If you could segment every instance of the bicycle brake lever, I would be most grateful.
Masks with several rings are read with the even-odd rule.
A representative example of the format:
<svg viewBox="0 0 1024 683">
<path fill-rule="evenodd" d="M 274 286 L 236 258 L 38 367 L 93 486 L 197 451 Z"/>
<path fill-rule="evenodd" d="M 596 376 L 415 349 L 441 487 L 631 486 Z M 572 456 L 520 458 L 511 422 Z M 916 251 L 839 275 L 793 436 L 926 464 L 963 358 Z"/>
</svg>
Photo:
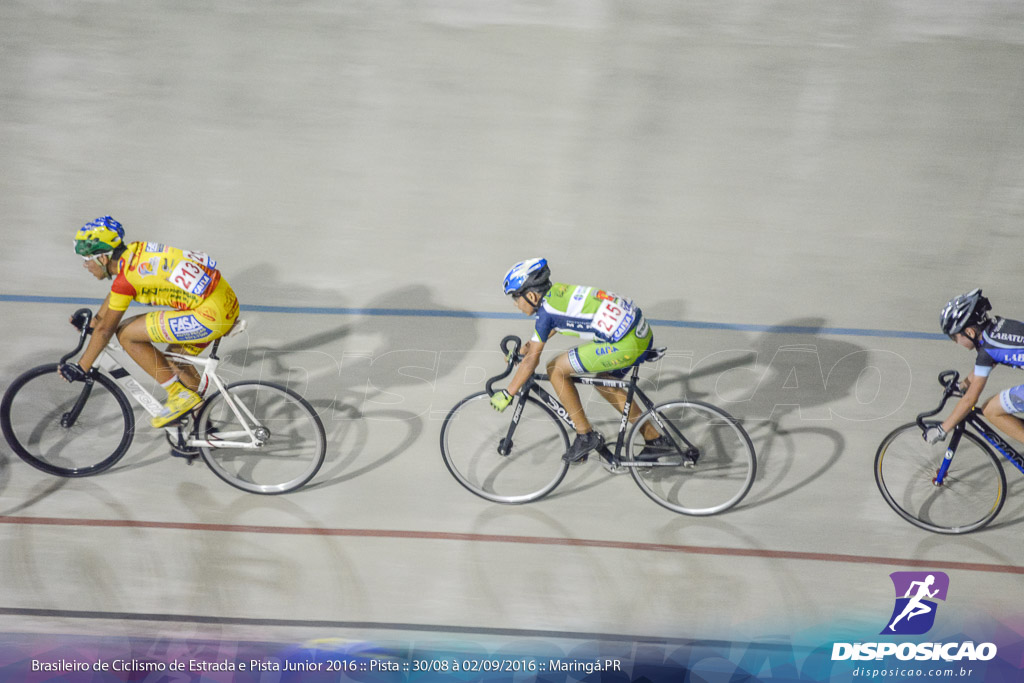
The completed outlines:
<svg viewBox="0 0 1024 683">
<path fill-rule="evenodd" d="M 519 352 L 523 343 L 517 335 L 507 335 L 500 343 L 500 348 L 505 356 L 507 362 L 514 360 L 518 362 L 523 358 Z M 510 344 L 512 345 L 512 350 L 508 349 Z"/>
<path fill-rule="evenodd" d="M 91 309 L 87 308 L 80 308 L 73 313 L 71 317 L 71 323 L 75 328 L 88 334 L 90 325 L 93 315 Z"/>
</svg>

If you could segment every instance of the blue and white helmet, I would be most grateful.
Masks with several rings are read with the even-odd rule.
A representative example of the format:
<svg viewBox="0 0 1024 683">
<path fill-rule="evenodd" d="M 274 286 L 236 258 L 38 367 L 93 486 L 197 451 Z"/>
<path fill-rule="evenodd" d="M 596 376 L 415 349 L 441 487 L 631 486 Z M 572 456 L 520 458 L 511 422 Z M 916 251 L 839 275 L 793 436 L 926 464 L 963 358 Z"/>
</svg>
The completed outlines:
<svg viewBox="0 0 1024 683">
<path fill-rule="evenodd" d="M 506 295 L 520 295 L 530 290 L 545 288 L 550 285 L 550 271 L 545 258 L 536 258 L 517 263 L 505 274 L 503 285 L 503 290 Z"/>
</svg>

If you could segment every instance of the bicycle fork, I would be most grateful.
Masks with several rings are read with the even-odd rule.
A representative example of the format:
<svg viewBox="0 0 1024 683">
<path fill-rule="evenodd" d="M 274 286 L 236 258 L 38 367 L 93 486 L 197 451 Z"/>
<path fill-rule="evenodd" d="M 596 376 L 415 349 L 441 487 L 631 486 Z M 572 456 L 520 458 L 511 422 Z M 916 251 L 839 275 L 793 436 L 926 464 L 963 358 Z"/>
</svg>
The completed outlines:
<svg viewBox="0 0 1024 683">
<path fill-rule="evenodd" d="M 932 481 L 933 485 L 937 486 L 943 486 L 957 448 L 963 434 L 965 426 L 962 421 L 953 431 L 942 461 Z"/>
<path fill-rule="evenodd" d="M 92 391 L 94 380 L 87 377 L 83 384 L 82 390 L 71 409 L 63 414 L 60 421 L 61 426 L 66 429 L 73 427 L 81 413 Z"/>
<path fill-rule="evenodd" d="M 505 437 L 500 440 L 496 451 L 501 455 L 506 456 L 510 455 L 514 444 L 512 437 L 519 423 L 526 401 L 526 392 L 522 392 L 518 398 L 515 405 L 511 421 Z"/>
</svg>

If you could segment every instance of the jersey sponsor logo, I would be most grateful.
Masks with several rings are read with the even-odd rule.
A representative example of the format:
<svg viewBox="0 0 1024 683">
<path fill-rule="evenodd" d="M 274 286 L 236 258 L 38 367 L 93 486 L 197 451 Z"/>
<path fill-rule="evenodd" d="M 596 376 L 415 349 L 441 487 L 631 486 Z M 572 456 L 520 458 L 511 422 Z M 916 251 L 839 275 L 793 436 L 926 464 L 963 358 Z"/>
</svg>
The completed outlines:
<svg viewBox="0 0 1024 683">
<path fill-rule="evenodd" d="M 1007 333 L 995 333 L 991 335 L 994 340 L 1019 344 L 1024 345 L 1024 335 L 1020 335 Z"/>
<path fill-rule="evenodd" d="M 989 356 L 997 362 L 1010 365 L 1024 365 L 1024 349 L 1005 350 L 989 349 L 988 352 Z"/>
<path fill-rule="evenodd" d="M 203 307 L 201 307 L 193 310 L 193 314 L 198 316 L 210 322 L 216 322 L 216 316 L 210 311 Z"/>
<path fill-rule="evenodd" d="M 145 262 L 140 263 L 137 269 L 138 274 L 143 277 L 146 277 L 154 275 L 159 265 L 161 259 L 159 256 L 155 256 Z"/>
<path fill-rule="evenodd" d="M 607 355 L 619 351 L 618 347 L 611 345 L 599 347 L 595 350 L 595 354 L 599 356 Z"/>
<path fill-rule="evenodd" d="M 211 330 L 198 321 L 194 315 L 171 318 L 168 322 L 171 332 L 175 339 L 179 341 L 188 341 L 200 339 L 212 334 Z"/>
<path fill-rule="evenodd" d="M 160 243 L 150 242 L 146 242 L 144 251 L 149 252 L 157 252 L 155 253 L 163 252 L 166 246 Z"/>
</svg>

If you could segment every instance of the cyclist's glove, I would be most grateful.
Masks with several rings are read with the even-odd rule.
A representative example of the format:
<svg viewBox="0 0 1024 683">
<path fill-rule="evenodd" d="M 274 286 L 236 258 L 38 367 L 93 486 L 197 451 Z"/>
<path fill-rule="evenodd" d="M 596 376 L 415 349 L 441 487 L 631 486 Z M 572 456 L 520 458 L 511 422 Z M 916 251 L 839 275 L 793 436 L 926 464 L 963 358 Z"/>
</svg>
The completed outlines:
<svg viewBox="0 0 1024 683">
<path fill-rule="evenodd" d="M 58 366 L 58 373 L 68 382 L 85 381 L 89 375 L 89 372 L 85 371 L 78 363 L 63 363 Z"/>
<path fill-rule="evenodd" d="M 502 389 L 492 395 L 490 402 L 492 407 L 499 412 L 503 412 L 511 402 L 513 397 L 506 390 Z"/>
<path fill-rule="evenodd" d="M 934 444 L 941 441 L 944 441 L 947 435 L 946 431 L 942 427 L 941 425 L 934 425 L 926 430 L 923 437 L 926 442 L 930 444 Z"/>
</svg>

